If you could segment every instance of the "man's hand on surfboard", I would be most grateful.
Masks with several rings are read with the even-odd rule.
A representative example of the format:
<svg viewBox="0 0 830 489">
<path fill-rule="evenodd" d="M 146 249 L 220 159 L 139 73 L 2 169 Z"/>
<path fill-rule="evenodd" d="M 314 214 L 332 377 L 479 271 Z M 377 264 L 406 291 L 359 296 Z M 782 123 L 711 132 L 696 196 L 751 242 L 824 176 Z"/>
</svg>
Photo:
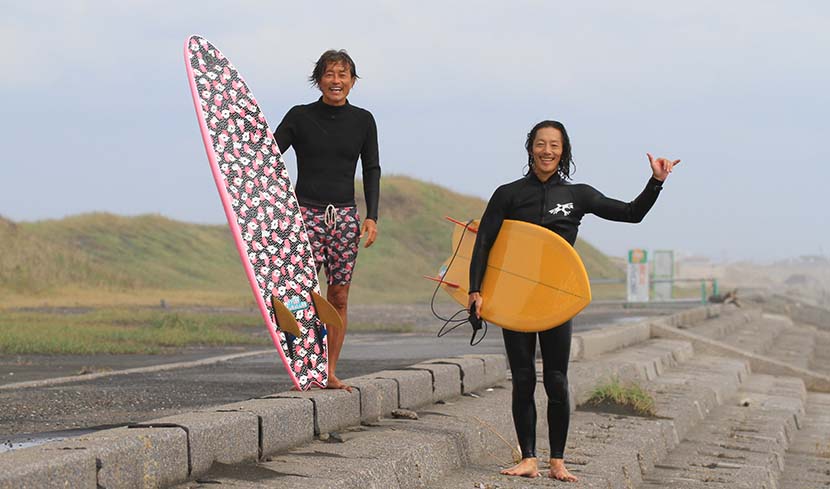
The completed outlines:
<svg viewBox="0 0 830 489">
<path fill-rule="evenodd" d="M 481 309 L 483 300 L 481 294 L 478 292 L 473 292 L 469 294 L 468 310 L 475 302 L 476 306 L 476 316 L 481 319 Z"/>
<path fill-rule="evenodd" d="M 668 177 L 668 174 L 672 172 L 673 167 L 680 163 L 681 159 L 671 160 L 661 157 L 655 158 L 649 153 L 647 153 L 648 158 L 652 169 L 654 178 L 662 182 Z"/>
<path fill-rule="evenodd" d="M 377 225 L 375 220 L 371 219 L 365 219 L 362 226 L 361 235 L 360 234 L 361 241 L 365 236 L 366 238 L 364 247 L 367 248 L 371 246 L 375 242 L 377 235 Z"/>
</svg>

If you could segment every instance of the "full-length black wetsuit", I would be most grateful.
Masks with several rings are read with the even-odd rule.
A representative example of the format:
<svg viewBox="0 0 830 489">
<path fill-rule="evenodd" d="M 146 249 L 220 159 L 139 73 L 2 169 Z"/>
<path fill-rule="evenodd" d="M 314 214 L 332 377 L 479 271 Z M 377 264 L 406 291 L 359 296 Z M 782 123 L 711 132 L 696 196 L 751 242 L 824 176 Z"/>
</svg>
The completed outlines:
<svg viewBox="0 0 830 489">
<path fill-rule="evenodd" d="M 584 184 L 571 184 L 564 181 L 556 174 L 543 183 L 531 171 L 526 177 L 501 186 L 493 193 L 480 223 L 470 267 L 470 292 L 479 292 L 490 250 L 505 219 L 524 221 L 546 227 L 561 236 L 572 245 L 576 240 L 579 225 L 583 216 L 590 213 L 609 220 L 634 223 L 640 222 L 653 205 L 662 189 L 662 182 L 652 177 L 638 197 L 629 203 L 608 198 L 592 187 Z M 548 418 L 551 458 L 563 459 L 569 423 L 569 406 L 567 372 L 571 340 L 571 320 L 561 325 L 538 333 L 543 362 L 543 380 L 548 399 Z M 534 397 L 536 382 L 535 363 L 536 333 L 522 333 L 503 329 L 505 347 L 512 374 L 512 414 L 523 458 L 536 457 L 535 445 L 536 413 Z"/>
</svg>

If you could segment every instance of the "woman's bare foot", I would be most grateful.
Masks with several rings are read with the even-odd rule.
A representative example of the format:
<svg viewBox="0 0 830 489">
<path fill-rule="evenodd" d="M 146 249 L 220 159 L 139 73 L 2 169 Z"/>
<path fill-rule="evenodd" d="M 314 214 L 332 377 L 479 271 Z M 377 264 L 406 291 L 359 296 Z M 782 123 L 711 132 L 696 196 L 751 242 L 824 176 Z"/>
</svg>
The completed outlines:
<svg viewBox="0 0 830 489">
<path fill-rule="evenodd" d="M 568 482 L 577 482 L 578 478 L 570 473 L 565 467 L 563 459 L 550 459 L 550 477 L 561 481 Z"/>
<path fill-rule="evenodd" d="M 499 472 L 503 475 L 519 476 L 531 478 L 536 478 L 539 474 L 538 469 L 537 458 L 524 458 L 519 463 L 512 467 Z"/>
<path fill-rule="evenodd" d="M 329 376 L 327 385 L 326 389 L 342 389 L 348 392 L 352 392 L 352 387 L 342 382 L 338 378 L 333 376 Z"/>
</svg>

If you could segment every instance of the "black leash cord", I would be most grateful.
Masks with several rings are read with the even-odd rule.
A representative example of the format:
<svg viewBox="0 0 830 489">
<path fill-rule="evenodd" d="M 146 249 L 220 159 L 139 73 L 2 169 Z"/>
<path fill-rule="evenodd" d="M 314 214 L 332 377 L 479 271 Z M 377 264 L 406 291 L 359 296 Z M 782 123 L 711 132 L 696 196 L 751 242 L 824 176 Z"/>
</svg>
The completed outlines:
<svg viewBox="0 0 830 489">
<path fill-rule="evenodd" d="M 476 318 L 474 309 L 475 305 L 472 306 L 469 311 L 465 308 L 458 311 L 448 318 L 442 317 L 436 312 L 434 304 L 436 296 L 441 284 L 439 281 L 434 291 L 430 303 L 432 314 L 438 319 L 445 322 L 438 332 L 436 337 L 442 337 L 464 323 L 470 323 L 473 328 L 473 333 L 470 342 L 470 346 L 476 346 L 483 340 L 487 332 L 488 324 L 485 320 Z M 453 262 L 457 255 L 464 237 L 473 221 L 472 219 L 466 223 L 460 240 L 454 251 L 447 267 L 447 272 L 451 267 Z M 483 332 L 480 338 L 476 341 L 476 335 L 483 325 Z M 458 316 L 465 313 L 469 313 L 467 317 L 458 319 Z M 439 277 L 443 282 L 443 276 Z M 451 323 L 452 326 L 446 329 Z"/>
</svg>

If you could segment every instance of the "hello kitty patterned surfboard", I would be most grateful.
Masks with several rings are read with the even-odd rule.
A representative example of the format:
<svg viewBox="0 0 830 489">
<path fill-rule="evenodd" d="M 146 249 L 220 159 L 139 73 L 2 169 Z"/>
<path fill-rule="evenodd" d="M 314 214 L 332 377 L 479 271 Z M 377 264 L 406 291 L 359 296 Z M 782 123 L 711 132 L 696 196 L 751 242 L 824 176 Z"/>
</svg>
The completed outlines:
<svg viewBox="0 0 830 489">
<path fill-rule="evenodd" d="M 232 63 L 213 44 L 198 36 L 191 36 L 185 44 L 185 61 L 196 112 L 210 165 L 234 240 L 261 313 L 291 379 L 299 390 L 306 390 L 314 384 L 324 388 L 327 383 L 327 348 L 326 327 L 318 317 L 310 292 L 320 292 L 314 260 L 297 200 L 278 147 L 254 96 Z M 288 308 L 296 319 L 300 336 L 294 336 L 278 325 L 272 304 L 272 295 Z"/>
</svg>

